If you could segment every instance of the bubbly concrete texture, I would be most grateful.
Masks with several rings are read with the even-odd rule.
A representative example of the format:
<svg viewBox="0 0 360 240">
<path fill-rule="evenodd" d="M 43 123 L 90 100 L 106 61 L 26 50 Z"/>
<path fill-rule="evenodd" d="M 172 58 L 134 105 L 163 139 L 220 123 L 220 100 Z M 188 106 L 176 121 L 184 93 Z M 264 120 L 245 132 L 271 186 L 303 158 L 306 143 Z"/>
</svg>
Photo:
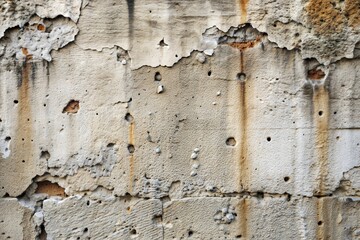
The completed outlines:
<svg viewBox="0 0 360 240">
<path fill-rule="evenodd" d="M 0 239 L 297 239 L 360 239 L 360 39 L 360 0 L 232 1 L 201 0 L 197 1 L 122 1 L 108 0 L 20 1 L 0 0 Z"/>
</svg>

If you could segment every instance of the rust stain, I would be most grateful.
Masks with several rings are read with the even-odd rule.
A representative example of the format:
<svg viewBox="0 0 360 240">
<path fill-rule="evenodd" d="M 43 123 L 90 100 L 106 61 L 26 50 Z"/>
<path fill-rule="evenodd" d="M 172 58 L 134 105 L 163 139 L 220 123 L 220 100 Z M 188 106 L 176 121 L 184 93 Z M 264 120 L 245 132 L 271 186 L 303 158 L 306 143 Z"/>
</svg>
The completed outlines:
<svg viewBox="0 0 360 240">
<path fill-rule="evenodd" d="M 345 16 L 348 17 L 348 25 L 352 27 L 355 27 L 360 25 L 360 0 L 345 0 Z"/>
<path fill-rule="evenodd" d="M 240 9 L 241 17 L 240 22 L 241 24 L 246 22 L 247 18 L 247 10 L 248 0 L 239 0 Z"/>
<path fill-rule="evenodd" d="M 316 239 L 319 240 L 325 240 L 326 238 L 325 239 L 324 215 L 324 198 L 318 198 L 316 203 L 317 215 L 317 220 Z"/>
<path fill-rule="evenodd" d="M 37 30 L 44 32 L 46 28 L 45 27 L 44 25 L 40 24 L 37 25 Z"/>
<path fill-rule="evenodd" d="M 66 197 L 66 195 L 64 189 L 65 188 L 60 187 L 57 183 L 53 183 L 49 181 L 42 181 L 37 183 L 38 187 L 37 185 L 36 193 L 44 193 L 49 195 L 50 196 L 55 196 Z"/>
<path fill-rule="evenodd" d="M 240 222 L 239 220 L 240 228 L 241 239 L 248 239 L 248 218 L 249 204 L 248 202 L 249 200 L 245 198 L 243 198 L 239 203 L 239 205 L 238 205 L 240 213 L 239 212 L 240 218 Z"/>
<path fill-rule="evenodd" d="M 236 48 L 242 51 L 243 50 L 250 48 L 253 48 L 256 44 L 260 42 L 262 37 L 261 36 L 257 36 L 255 40 L 240 42 L 236 42 L 228 43 L 228 45 L 234 48 Z"/>
<path fill-rule="evenodd" d="M 246 89 L 246 85 L 245 81 L 240 81 L 240 115 L 241 138 L 240 147 L 240 185 L 242 190 L 246 190 L 247 186 L 249 171 L 248 161 L 247 156 L 248 158 L 247 134 L 247 106 Z"/>
<path fill-rule="evenodd" d="M 135 161 L 134 157 L 134 153 L 132 152 L 130 153 L 129 166 L 129 179 L 130 183 L 129 184 L 130 192 L 131 194 L 133 190 L 134 180 L 134 161 Z M 135 128 L 135 124 L 133 120 L 130 122 L 129 129 L 129 145 L 134 146 L 135 146 L 134 132 Z"/>
<path fill-rule="evenodd" d="M 70 100 L 69 102 L 64 108 L 62 112 L 63 113 L 73 113 L 73 114 L 78 112 L 80 108 L 79 101 L 77 100 Z"/>
<path fill-rule="evenodd" d="M 329 144 L 328 142 L 329 134 L 328 130 L 329 126 L 329 93 L 324 85 L 314 87 L 313 101 L 313 105 L 314 109 L 313 115 L 315 126 L 315 136 L 316 162 L 317 160 L 319 174 L 318 175 L 318 183 L 317 192 L 320 196 L 325 195 L 325 187 L 326 181 L 328 174 L 328 164 Z"/>
<path fill-rule="evenodd" d="M 31 159 L 33 154 L 32 147 L 32 129 L 31 104 L 31 100 L 29 92 L 30 90 L 30 77 L 32 73 L 32 63 L 28 61 L 30 59 L 27 57 L 21 66 L 20 74 L 20 78 L 18 84 L 18 103 L 16 107 L 18 112 L 17 121 L 17 127 L 14 140 L 15 144 L 16 151 L 14 151 L 14 157 L 18 162 L 24 166 L 24 167 L 20 167 L 16 170 L 21 170 L 25 172 L 27 168 L 26 167 L 32 164 L 33 159 Z M 20 176 L 22 173 L 18 172 Z M 23 174 L 26 176 L 24 172 Z"/>
<path fill-rule="evenodd" d="M 320 69 L 312 69 L 308 71 L 308 78 L 312 80 L 320 80 L 324 78 L 325 77 L 325 73 Z"/>
<path fill-rule="evenodd" d="M 245 79 L 239 79 L 239 94 L 240 102 L 239 100 L 240 129 L 241 133 L 240 150 L 239 169 L 240 167 L 240 191 L 246 191 L 248 187 L 249 167 L 248 159 L 247 128 L 248 124 L 247 120 L 248 116 L 248 111 L 247 106 L 248 108 L 247 98 L 246 83 Z M 247 236 L 247 231 L 248 227 L 247 220 L 248 211 L 246 198 L 244 199 L 242 204 L 241 211 L 240 216 L 241 214 L 241 224 L 240 228 L 243 236 L 246 240 Z M 244 69 L 244 54 L 243 50 L 238 51 L 240 55 L 239 57 L 240 61 L 239 65 L 241 73 L 245 76 Z"/>
<path fill-rule="evenodd" d="M 345 0 L 344 5 L 338 4 L 334 1 L 330 0 L 310 0 L 306 6 L 306 10 L 308 14 L 309 21 L 313 27 L 316 33 L 324 35 L 329 35 L 344 32 L 347 26 L 354 27 L 360 25 L 360 0 Z"/>
</svg>

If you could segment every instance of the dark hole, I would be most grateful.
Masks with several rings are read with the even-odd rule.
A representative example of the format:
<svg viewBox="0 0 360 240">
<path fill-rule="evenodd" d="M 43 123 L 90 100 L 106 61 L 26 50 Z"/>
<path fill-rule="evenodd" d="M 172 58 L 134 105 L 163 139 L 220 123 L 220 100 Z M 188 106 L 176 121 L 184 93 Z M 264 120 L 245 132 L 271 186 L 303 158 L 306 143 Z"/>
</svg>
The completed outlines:
<svg viewBox="0 0 360 240">
<path fill-rule="evenodd" d="M 88 200 L 86 204 L 87 204 L 88 207 L 90 205 L 90 201 Z"/>
<path fill-rule="evenodd" d="M 286 176 L 285 178 L 284 176 L 284 181 L 287 182 L 290 180 L 290 177 Z"/>
<path fill-rule="evenodd" d="M 188 237 L 191 237 L 193 235 L 193 231 L 191 230 L 189 230 L 188 233 Z"/>
<path fill-rule="evenodd" d="M 176 53 L 175 57 L 177 58 L 178 56 Z"/>
<path fill-rule="evenodd" d="M 133 117 L 130 113 L 126 113 L 125 118 L 126 121 L 131 122 L 133 121 Z"/>
<path fill-rule="evenodd" d="M 242 238 L 242 235 L 237 235 L 236 238 Z"/>
<path fill-rule="evenodd" d="M 10 141 L 11 139 L 10 135 L 9 137 L 8 135 L 5 139 L 5 141 Z"/>
<path fill-rule="evenodd" d="M 158 72 L 156 72 L 154 78 L 155 81 L 161 81 L 162 79 L 162 77 L 160 73 Z"/>
<path fill-rule="evenodd" d="M 88 228 L 84 228 L 84 233 L 88 231 Z"/>
<path fill-rule="evenodd" d="M 129 144 L 128 147 L 129 154 L 130 153 L 134 153 L 135 149 L 134 145 L 133 144 Z"/>
<path fill-rule="evenodd" d="M 318 221 L 318 225 L 320 226 L 324 223 L 322 221 Z"/>
<path fill-rule="evenodd" d="M 210 71 L 208 71 L 208 76 L 211 76 L 212 72 Z"/>
<path fill-rule="evenodd" d="M 323 115 L 323 111 L 319 111 L 318 113 L 320 117 L 321 116 Z"/>
<path fill-rule="evenodd" d="M 229 146 L 235 146 L 236 145 L 236 141 L 234 137 L 229 137 L 226 141 L 226 145 Z"/>
<path fill-rule="evenodd" d="M 236 76 L 236 79 L 240 81 L 245 81 L 246 77 L 246 74 L 241 72 L 242 73 L 238 73 Z"/>
<path fill-rule="evenodd" d="M 14 103 L 17 104 L 18 104 L 18 100 L 14 100 Z"/>
<path fill-rule="evenodd" d="M 267 137 L 267 141 L 270 142 L 271 141 L 271 137 Z"/>
<path fill-rule="evenodd" d="M 132 229 L 130 232 L 130 234 L 134 235 L 138 234 L 137 233 L 136 229 Z"/>
<path fill-rule="evenodd" d="M 264 193 L 262 192 L 257 192 L 256 195 L 257 198 L 263 199 L 264 197 Z"/>
<path fill-rule="evenodd" d="M 334 114 L 335 115 L 338 113 L 335 111 Z"/>
<path fill-rule="evenodd" d="M 22 160 L 23 163 L 25 163 L 25 160 Z"/>
</svg>

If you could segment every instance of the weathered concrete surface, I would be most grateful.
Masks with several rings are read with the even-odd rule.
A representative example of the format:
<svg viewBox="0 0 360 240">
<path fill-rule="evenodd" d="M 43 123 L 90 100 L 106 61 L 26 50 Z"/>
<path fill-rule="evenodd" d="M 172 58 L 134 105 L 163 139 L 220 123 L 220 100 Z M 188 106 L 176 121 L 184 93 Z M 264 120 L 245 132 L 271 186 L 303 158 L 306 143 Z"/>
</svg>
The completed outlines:
<svg viewBox="0 0 360 240">
<path fill-rule="evenodd" d="M 0 210 L 0 239 L 150 239 L 360 239 L 360 99 L 360 0 L 234 1 L 104 1 L 95 0 L 39 1 L 18 1 L 0 0 Z"/>
</svg>

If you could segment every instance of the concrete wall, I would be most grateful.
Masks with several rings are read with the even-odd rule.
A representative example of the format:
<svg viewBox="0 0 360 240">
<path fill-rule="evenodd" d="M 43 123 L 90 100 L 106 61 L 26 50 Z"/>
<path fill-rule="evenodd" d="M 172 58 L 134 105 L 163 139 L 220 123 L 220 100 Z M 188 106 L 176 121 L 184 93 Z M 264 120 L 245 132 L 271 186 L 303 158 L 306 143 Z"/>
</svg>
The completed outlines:
<svg viewBox="0 0 360 240">
<path fill-rule="evenodd" d="M 58 0 L 54 1 L 0 0 L 0 239 L 261 239 L 360 239 L 360 0 L 226 0 L 171 0 Z"/>
</svg>

